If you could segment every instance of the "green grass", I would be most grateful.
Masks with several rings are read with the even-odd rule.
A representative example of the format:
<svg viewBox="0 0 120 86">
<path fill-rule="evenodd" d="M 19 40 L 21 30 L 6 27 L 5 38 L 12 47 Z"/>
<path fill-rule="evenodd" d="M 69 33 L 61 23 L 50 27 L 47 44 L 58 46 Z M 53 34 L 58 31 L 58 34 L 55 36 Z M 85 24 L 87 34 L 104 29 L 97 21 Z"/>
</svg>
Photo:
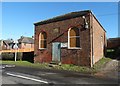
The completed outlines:
<svg viewBox="0 0 120 86">
<path fill-rule="evenodd" d="M 55 69 L 64 70 L 71 71 L 80 72 L 87 73 L 91 73 L 93 70 L 90 68 L 83 66 L 79 66 L 67 64 L 63 64 L 60 66 L 55 67 Z"/>
<path fill-rule="evenodd" d="M 106 63 L 112 60 L 113 59 L 107 58 L 103 57 L 105 58 L 100 59 L 93 67 L 94 71 L 98 71 L 105 66 Z"/>
<path fill-rule="evenodd" d="M 116 51 L 113 49 L 107 49 L 107 53 L 112 52 Z"/>
<path fill-rule="evenodd" d="M 27 61 L 15 61 L 17 62 L 13 61 L 2 61 L 2 64 L 13 64 L 17 66 L 23 66 L 27 67 L 40 68 L 49 68 L 47 63 L 41 64 L 37 64 L 31 63 Z"/>
<path fill-rule="evenodd" d="M 111 60 L 112 59 L 107 58 L 103 58 L 100 60 L 91 68 L 83 66 L 78 66 L 70 64 L 63 64 L 60 66 L 50 67 L 49 68 L 48 63 L 41 63 L 43 64 L 37 63 L 32 63 L 25 61 L 15 61 L 17 62 L 11 61 L 2 61 L 2 64 L 13 64 L 17 66 L 22 66 L 35 68 L 48 69 L 64 70 L 71 71 L 79 72 L 88 73 L 93 73 L 99 71 L 105 64 Z"/>
</svg>

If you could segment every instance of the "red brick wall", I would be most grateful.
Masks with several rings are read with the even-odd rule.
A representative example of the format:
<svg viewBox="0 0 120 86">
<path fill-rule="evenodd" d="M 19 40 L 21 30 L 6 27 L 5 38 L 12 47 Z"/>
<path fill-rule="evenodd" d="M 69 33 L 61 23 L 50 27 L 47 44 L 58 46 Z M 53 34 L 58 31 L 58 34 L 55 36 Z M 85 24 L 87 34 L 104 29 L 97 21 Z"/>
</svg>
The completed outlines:
<svg viewBox="0 0 120 86">
<path fill-rule="evenodd" d="M 67 43 L 68 41 L 68 32 L 65 32 L 71 27 L 75 27 L 73 26 L 80 28 L 80 43 L 81 49 L 69 49 L 67 48 L 61 49 L 61 62 L 65 64 L 74 64 L 79 65 L 90 66 L 91 64 L 91 59 L 90 61 L 91 56 L 90 49 L 91 49 L 90 42 L 90 29 L 86 29 L 86 31 L 83 27 L 82 29 L 82 26 L 84 22 L 83 18 L 79 17 L 76 18 L 68 19 L 67 20 L 55 22 L 42 25 L 36 26 L 35 27 L 35 46 L 34 44 L 35 49 L 35 53 L 34 62 L 51 62 L 52 58 L 52 44 L 51 39 L 52 40 L 58 36 L 60 34 L 65 33 L 57 39 L 52 42 L 56 42 Z M 40 51 L 38 44 L 39 46 L 38 38 L 39 40 L 39 33 L 43 31 L 45 31 L 47 34 L 47 49 L 41 50 Z M 54 32 L 54 28 L 59 28 L 59 32 Z M 90 22 L 89 19 L 91 17 L 87 16 L 87 21 Z M 51 43 L 49 43 L 50 41 Z"/>
<path fill-rule="evenodd" d="M 19 43 L 19 48 L 22 49 L 27 49 L 34 48 L 34 44 L 22 43 L 20 45 Z"/>
<path fill-rule="evenodd" d="M 107 41 L 106 43 L 106 33 L 104 29 L 102 27 L 98 22 L 95 17 L 92 17 L 92 21 L 93 35 L 93 51 L 92 49 L 93 53 L 93 63 L 95 63 L 103 57 L 104 57 L 104 54 L 105 50 L 104 52 L 106 45 Z M 91 30 L 92 30 L 92 29 L 91 28 Z M 101 37 L 102 37 L 102 38 L 101 39 Z"/>
</svg>

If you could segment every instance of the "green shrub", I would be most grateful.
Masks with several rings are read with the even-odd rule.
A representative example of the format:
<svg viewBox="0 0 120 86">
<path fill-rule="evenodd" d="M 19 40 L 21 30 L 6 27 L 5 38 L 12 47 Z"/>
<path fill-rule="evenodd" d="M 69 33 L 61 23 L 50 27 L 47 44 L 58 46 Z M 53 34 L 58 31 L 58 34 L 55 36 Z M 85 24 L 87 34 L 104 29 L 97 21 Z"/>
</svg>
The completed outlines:
<svg viewBox="0 0 120 86">
<path fill-rule="evenodd" d="M 109 62 L 110 61 L 112 60 L 109 58 L 103 57 L 103 58 L 99 60 L 99 61 L 95 63 L 93 67 L 95 71 L 96 70 L 98 71 L 105 66 L 105 64 Z"/>
<path fill-rule="evenodd" d="M 15 56 L 15 53 L 2 53 L 1 56 L 2 56 L 2 60 L 14 60 Z M 22 54 L 23 53 L 19 52 L 17 54 L 17 60 L 22 60 Z"/>
<path fill-rule="evenodd" d="M 1 56 L 2 56 L 2 60 L 13 60 L 14 54 L 12 53 L 2 53 Z"/>
</svg>

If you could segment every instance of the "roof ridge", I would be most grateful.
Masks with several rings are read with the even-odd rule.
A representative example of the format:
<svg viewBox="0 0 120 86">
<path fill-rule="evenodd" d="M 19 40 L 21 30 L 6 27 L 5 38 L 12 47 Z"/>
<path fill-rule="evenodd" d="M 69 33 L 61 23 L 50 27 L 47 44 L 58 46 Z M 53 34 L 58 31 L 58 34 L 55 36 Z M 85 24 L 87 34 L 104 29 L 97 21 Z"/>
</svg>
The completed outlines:
<svg viewBox="0 0 120 86">
<path fill-rule="evenodd" d="M 54 22 L 61 21 L 67 19 L 74 18 L 82 15 L 88 13 L 92 11 L 90 10 L 85 10 L 81 11 L 77 11 L 63 14 L 63 15 L 56 16 L 45 20 L 43 20 L 39 22 L 34 23 L 34 25 L 40 25 L 49 23 Z"/>
</svg>

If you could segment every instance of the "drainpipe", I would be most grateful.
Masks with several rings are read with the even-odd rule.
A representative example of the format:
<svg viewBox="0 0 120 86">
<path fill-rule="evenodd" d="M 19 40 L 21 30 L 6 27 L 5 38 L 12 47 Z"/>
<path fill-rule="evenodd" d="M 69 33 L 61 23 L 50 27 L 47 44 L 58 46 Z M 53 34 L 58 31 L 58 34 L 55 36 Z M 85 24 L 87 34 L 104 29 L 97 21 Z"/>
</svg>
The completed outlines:
<svg viewBox="0 0 120 86">
<path fill-rule="evenodd" d="M 91 12 L 91 24 L 92 28 L 91 26 L 92 32 L 92 65 L 91 65 L 93 68 L 94 60 L 94 54 L 93 41 L 93 14 Z"/>
<path fill-rule="evenodd" d="M 90 23 L 90 28 L 87 21 L 85 16 L 82 16 L 82 18 L 84 19 L 85 22 L 84 22 L 85 23 L 85 27 L 87 29 L 89 28 L 92 29 L 92 39 L 91 39 L 91 31 L 90 31 L 90 39 L 92 40 L 91 42 L 92 42 L 92 64 L 90 63 L 91 67 L 93 67 L 94 61 L 93 60 L 94 60 L 94 55 L 93 55 L 94 53 L 93 53 L 93 16 L 92 16 L 92 13 L 90 13 L 90 21 L 91 23 Z M 91 54 L 90 54 L 91 55 Z M 91 62 L 91 61 L 90 62 Z"/>
</svg>

